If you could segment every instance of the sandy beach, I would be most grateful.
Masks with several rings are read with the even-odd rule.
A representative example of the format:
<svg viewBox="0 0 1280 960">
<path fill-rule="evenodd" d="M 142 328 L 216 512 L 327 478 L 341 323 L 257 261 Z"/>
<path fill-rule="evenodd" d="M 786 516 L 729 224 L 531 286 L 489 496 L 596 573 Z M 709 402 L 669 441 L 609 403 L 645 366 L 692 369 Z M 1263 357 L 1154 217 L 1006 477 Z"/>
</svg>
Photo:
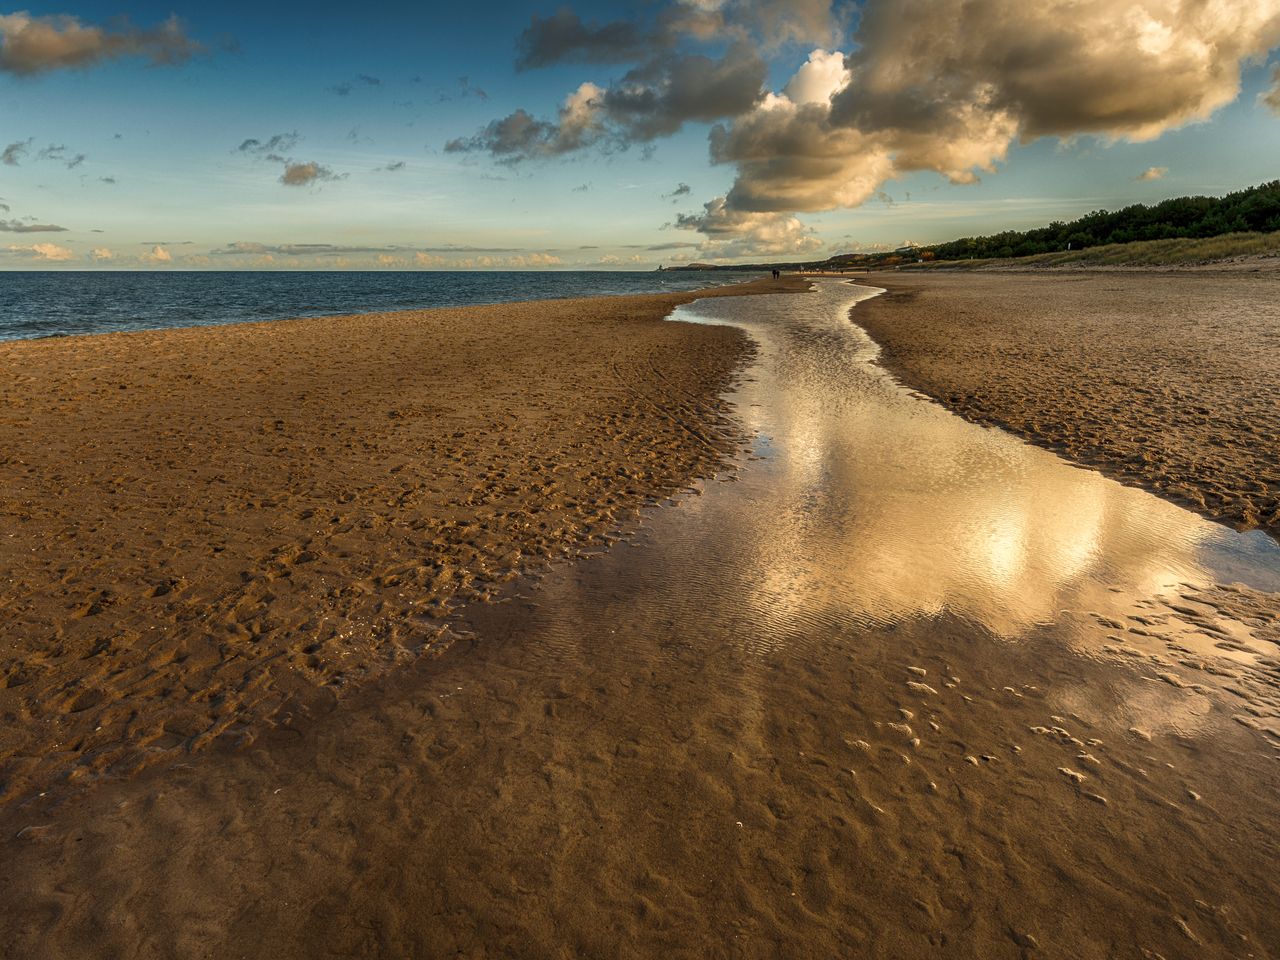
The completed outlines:
<svg viewBox="0 0 1280 960">
<path fill-rule="evenodd" d="M 304 14 L 234 4 L 44 5 L 0 15 L 0 86 L 5 88 L 0 221 L 0 960 L 1280 960 L 1280 178 L 1280 0 L 994 2 L 699 0 L 557 3 L 486 6 L 309 4 Z"/>
<path fill-rule="evenodd" d="M 1280 289 L 1280 267 L 1260 268 L 1255 260 L 1248 269 L 1117 272 L 905 272 L 873 274 L 869 280 L 890 290 L 861 313 L 861 322 L 884 349 L 882 361 L 908 383 L 969 418 L 1000 427 L 1223 522 L 1280 534 Z"/>
<path fill-rule="evenodd" d="M 470 381 L 431 377 L 430 400 L 465 414 L 470 383 L 517 391 L 498 371 L 528 364 L 571 438 L 546 455 L 592 494 L 585 514 L 544 491 L 526 458 L 537 431 L 498 433 L 492 447 L 524 503 L 582 531 L 550 542 L 586 554 L 515 579 L 466 555 L 451 595 L 411 570 L 406 583 L 369 586 L 382 614 L 417 623 L 406 597 L 461 601 L 436 657 L 376 634 L 351 633 L 377 649 L 306 658 L 315 628 L 287 627 L 352 571 L 438 540 L 397 538 L 397 511 L 483 511 L 489 479 L 444 458 L 413 460 L 431 418 L 398 451 L 410 464 L 372 477 L 363 443 L 331 485 L 378 495 L 324 506 L 353 529 L 300 544 L 317 558 L 285 568 L 247 608 L 281 618 L 261 664 L 229 645 L 225 603 L 184 619 L 116 586 L 120 602 L 75 618 L 81 599 L 6 608 L 43 611 L 62 633 L 45 661 L 52 706 L 80 687 L 107 692 L 69 717 L 74 742 L 20 683 L 5 689 L 8 727 L 26 737 L 8 803 L 0 807 L 0 936 L 13 957 L 611 956 L 628 957 L 1265 957 L 1278 955 L 1275 821 L 1280 815 L 1280 665 L 1269 592 L 1219 585 L 1208 567 L 1240 549 L 1240 535 L 914 398 L 871 362 L 874 346 L 848 322 L 849 287 L 829 283 L 815 293 L 696 304 L 700 319 L 745 327 L 656 324 L 670 298 L 345 319 L 154 336 L 177 341 L 172 368 L 267 356 L 235 392 L 205 389 L 205 403 L 246 404 L 249 384 L 315 396 L 326 381 L 410 418 L 408 358 L 466 367 Z M 129 614 L 139 633 L 155 618 L 192 649 L 140 688 L 124 683 L 134 646 L 88 647 L 84 624 Z M 141 768 L 102 764 L 132 711 L 144 722 L 200 716 L 186 737 L 175 725 Z M 105 509 L 95 523 L 120 543 L 98 561 L 123 585 L 141 564 Z M 723 467 L 734 451 L 740 471 L 633 519 L 637 505 Z M 124 377 L 133 337 L 12 349 L 109 353 Z M 253 530 L 288 531 L 302 503 L 292 499 L 270 526 L 218 528 L 215 543 L 246 550 Z M 331 434 L 359 407 L 315 404 L 311 441 L 346 450 Z M 664 471 L 607 492 L 590 484 L 652 453 Z M 466 501 L 392 498 L 386 487 L 407 472 Z M 257 667 L 288 701 L 237 699 L 232 677 Z M 225 418 L 201 418 L 232 457 L 255 436 Z M 645 419 L 620 441 L 609 417 L 648 410 L 648 396 L 682 416 Z M 236 721 L 206 749 L 208 709 L 237 702 Z M 519 535 L 493 520 L 471 536 L 505 547 Z M 1011 525 L 1019 550 L 980 532 L 989 522 Z M 529 416 L 509 392 L 498 424 Z M 629 535 L 606 550 L 586 550 L 621 524 Z M 721 395 L 752 342 L 757 352 L 729 394 Z M 147 410 L 182 408 L 158 389 Z M 387 381 L 387 342 L 404 344 Z M 288 368 L 291 340 L 307 347 Z M 586 397 L 591 414 L 566 420 Z M 253 578 L 220 589 L 253 591 Z"/>
<path fill-rule="evenodd" d="M 291 714 L 445 641 L 445 611 L 542 562 L 611 542 L 643 505 L 677 492 L 720 467 L 741 439 L 720 398 L 750 347 L 737 331 L 660 322 L 687 294 L 534 303 L 9 343 L 0 346 L 0 569 L 0 607 L 6 627 L 0 662 L 0 799 L 11 800 L 61 781 L 129 772 L 198 749 L 220 735 L 248 743 L 282 709 Z M 735 286 L 734 294 L 803 288 L 801 281 Z"/>
</svg>

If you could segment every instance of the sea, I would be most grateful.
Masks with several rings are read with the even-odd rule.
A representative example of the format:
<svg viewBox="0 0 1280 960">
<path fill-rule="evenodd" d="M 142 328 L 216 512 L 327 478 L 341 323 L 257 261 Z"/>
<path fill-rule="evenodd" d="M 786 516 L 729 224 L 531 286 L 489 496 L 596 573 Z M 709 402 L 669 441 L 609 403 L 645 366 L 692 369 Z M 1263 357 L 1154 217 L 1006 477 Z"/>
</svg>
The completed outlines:
<svg viewBox="0 0 1280 960">
<path fill-rule="evenodd" d="M 23 339 L 274 320 L 289 318 L 576 297 L 684 291 L 752 279 L 750 272 L 714 271 L 622 271 L 298 272 L 0 271 L 0 340 Z"/>
</svg>

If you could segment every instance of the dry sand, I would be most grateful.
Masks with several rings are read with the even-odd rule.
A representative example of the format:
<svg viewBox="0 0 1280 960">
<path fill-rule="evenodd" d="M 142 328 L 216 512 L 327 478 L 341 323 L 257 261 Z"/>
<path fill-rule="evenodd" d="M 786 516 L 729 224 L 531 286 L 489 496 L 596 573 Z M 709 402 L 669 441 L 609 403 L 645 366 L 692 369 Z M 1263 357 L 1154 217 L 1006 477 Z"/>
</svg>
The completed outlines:
<svg viewBox="0 0 1280 960">
<path fill-rule="evenodd" d="M 661 322 L 686 294 L 526 303 L 0 344 L 0 618 L 0 802 L 64 778 L 124 773 L 227 735 L 248 740 L 287 704 L 292 711 L 317 690 L 334 691 L 438 644 L 445 611 L 536 562 L 609 540 L 639 507 L 717 469 L 738 439 L 719 396 L 750 347 L 738 331 Z M 760 282 L 733 293 L 804 289 L 802 281 Z"/>
<path fill-rule="evenodd" d="M 890 292 L 860 309 L 858 320 L 883 347 L 883 362 L 907 382 L 973 420 L 996 425 L 1230 525 L 1280 532 L 1280 269 L 1254 268 L 1254 272 L 1220 271 L 1044 273 L 932 272 L 873 274 L 868 282 L 887 286 Z"/>
</svg>

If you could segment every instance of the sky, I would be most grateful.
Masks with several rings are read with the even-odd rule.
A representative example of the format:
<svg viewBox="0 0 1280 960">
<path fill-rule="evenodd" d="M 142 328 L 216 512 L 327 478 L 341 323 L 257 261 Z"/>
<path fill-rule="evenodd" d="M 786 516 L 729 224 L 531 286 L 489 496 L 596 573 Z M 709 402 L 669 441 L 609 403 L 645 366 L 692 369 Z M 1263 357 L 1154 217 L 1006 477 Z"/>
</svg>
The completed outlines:
<svg viewBox="0 0 1280 960">
<path fill-rule="evenodd" d="M 0 9 L 0 269 L 652 269 L 661 264 L 811 258 L 1025 228 L 1098 210 L 1188 194 L 1218 195 L 1280 176 L 1280 0 L 649 0 L 643 3 L 451 4 L 156 4 L 70 1 Z"/>
</svg>

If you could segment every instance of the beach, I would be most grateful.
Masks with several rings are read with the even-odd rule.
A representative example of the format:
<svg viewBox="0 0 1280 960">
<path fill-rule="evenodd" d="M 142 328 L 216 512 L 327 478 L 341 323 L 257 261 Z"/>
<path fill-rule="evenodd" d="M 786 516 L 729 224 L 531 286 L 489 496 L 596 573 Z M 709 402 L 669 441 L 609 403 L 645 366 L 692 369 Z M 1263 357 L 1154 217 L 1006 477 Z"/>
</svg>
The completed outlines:
<svg viewBox="0 0 1280 960">
<path fill-rule="evenodd" d="M 8 791 L 0 808 L 0 939 L 15 957 L 834 957 L 1265 957 L 1280 954 L 1275 825 L 1280 814 L 1280 545 L 1258 532 L 1242 535 L 1154 495 L 952 414 L 886 373 L 903 369 L 863 331 L 915 317 L 889 277 L 890 295 L 828 279 L 659 296 L 377 315 L 10 345 L 0 355 L 23 380 L 6 390 L 4 507 L 9 521 L 4 700 Z M 1080 376 L 1074 353 L 1043 357 L 1044 376 Z"/>
<path fill-rule="evenodd" d="M 1280 533 L 1280 421 L 1280 269 L 1271 261 L 1254 261 L 1220 269 L 1063 272 L 918 271 L 874 274 L 868 282 L 882 283 L 890 292 L 869 305 L 860 321 L 884 349 L 882 361 L 911 385 L 975 421 L 995 425 L 1228 524 Z"/>
<path fill-rule="evenodd" d="M 1280 960 L 1280 178 L 1280 0 L 1061 2 L 668 0 L 580 4 L 307 8 L 304 15 L 225 4 L 39 6 L 1 15 L 0 270 L 0 960 Z"/>
<path fill-rule="evenodd" d="M 737 332 L 660 322 L 687 294 L 544 302 L 18 342 L 0 345 L 0 501 L 5 643 L 0 653 L 0 797 L 10 801 L 57 781 L 133 771 L 227 736 L 248 742 L 281 710 L 295 714 L 355 682 L 446 643 L 445 612 L 535 564 L 609 543 L 633 521 L 637 508 L 685 489 L 735 452 L 740 434 L 719 397 L 750 347 Z M 734 288 L 736 293 L 804 288 L 794 281 Z"/>
</svg>

